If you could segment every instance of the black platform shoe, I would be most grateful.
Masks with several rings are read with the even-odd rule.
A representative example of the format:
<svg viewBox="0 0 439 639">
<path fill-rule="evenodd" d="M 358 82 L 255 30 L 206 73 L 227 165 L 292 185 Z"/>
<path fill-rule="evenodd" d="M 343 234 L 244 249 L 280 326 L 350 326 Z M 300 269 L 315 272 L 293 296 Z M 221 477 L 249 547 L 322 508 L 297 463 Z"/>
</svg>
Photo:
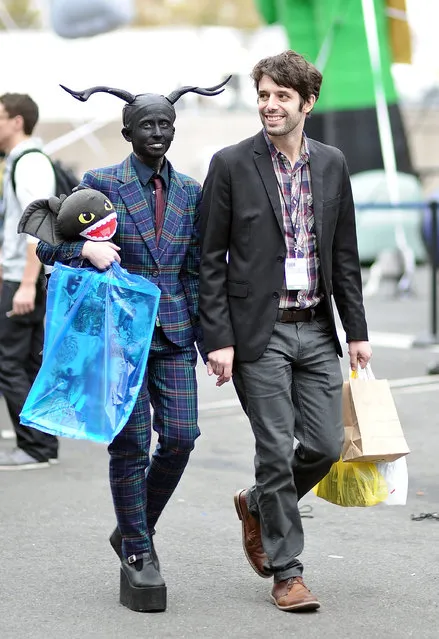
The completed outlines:
<svg viewBox="0 0 439 639">
<path fill-rule="evenodd" d="M 118 527 L 116 527 L 109 538 L 109 542 L 121 561 L 123 561 L 122 548 L 122 537 L 120 531 Z M 153 538 L 151 534 L 150 540 L 151 548 L 150 552 L 152 560 L 157 571 L 160 572 L 160 563 L 156 552 L 154 547 Z"/>
<path fill-rule="evenodd" d="M 140 555 L 132 555 L 127 559 L 123 559 L 121 563 L 120 574 L 120 603 L 133 611 L 144 612 L 158 612 L 166 610 L 166 599 L 167 591 L 165 583 L 162 577 L 155 567 L 150 553 L 144 553 Z"/>
</svg>

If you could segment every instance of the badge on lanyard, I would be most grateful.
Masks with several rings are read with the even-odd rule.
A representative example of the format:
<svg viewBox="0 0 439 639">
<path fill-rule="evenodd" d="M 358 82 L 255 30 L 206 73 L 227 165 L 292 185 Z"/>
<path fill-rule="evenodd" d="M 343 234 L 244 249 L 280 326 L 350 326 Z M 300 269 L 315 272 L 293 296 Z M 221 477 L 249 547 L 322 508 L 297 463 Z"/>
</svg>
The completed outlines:
<svg viewBox="0 0 439 639">
<path fill-rule="evenodd" d="M 287 290 L 297 290 L 308 289 L 309 285 L 307 262 L 307 258 L 287 258 L 285 261 L 285 279 Z"/>
</svg>

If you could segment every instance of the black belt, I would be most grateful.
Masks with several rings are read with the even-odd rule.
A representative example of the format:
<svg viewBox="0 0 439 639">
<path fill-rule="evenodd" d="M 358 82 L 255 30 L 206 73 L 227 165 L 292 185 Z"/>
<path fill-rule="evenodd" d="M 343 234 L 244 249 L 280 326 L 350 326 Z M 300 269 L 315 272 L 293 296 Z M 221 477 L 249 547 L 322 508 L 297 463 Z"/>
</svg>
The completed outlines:
<svg viewBox="0 0 439 639">
<path fill-rule="evenodd" d="M 277 321 L 288 323 L 304 322 L 308 322 L 312 321 L 316 317 L 320 317 L 324 315 L 323 309 L 320 305 L 312 308 L 300 309 L 279 309 L 277 315 Z"/>
</svg>

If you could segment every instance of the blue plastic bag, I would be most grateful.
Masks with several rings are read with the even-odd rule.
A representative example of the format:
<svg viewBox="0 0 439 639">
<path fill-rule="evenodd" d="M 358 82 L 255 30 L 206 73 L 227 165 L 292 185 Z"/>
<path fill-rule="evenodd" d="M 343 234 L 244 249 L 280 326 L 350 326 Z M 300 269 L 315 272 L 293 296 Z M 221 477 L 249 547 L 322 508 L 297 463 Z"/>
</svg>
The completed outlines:
<svg viewBox="0 0 439 639">
<path fill-rule="evenodd" d="M 20 414 L 21 423 L 54 435 L 105 443 L 110 443 L 122 429 L 131 414 L 143 381 L 160 298 L 160 289 L 142 276 L 130 274 L 116 263 L 107 271 L 98 271 L 93 268 L 74 268 L 56 263 L 49 280 L 47 300 L 46 329 L 42 365 Z"/>
</svg>

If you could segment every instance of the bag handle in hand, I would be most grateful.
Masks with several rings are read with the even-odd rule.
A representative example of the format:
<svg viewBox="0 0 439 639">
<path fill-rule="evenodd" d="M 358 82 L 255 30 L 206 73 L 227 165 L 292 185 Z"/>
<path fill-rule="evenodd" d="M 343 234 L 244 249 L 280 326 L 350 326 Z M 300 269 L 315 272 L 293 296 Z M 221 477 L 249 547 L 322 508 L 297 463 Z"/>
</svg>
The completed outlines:
<svg viewBox="0 0 439 639">
<path fill-rule="evenodd" d="M 369 381 L 375 379 L 375 377 L 372 371 L 370 364 L 368 363 L 364 369 L 358 366 L 356 370 L 350 370 L 350 379 L 358 379 L 364 381 Z"/>
</svg>

